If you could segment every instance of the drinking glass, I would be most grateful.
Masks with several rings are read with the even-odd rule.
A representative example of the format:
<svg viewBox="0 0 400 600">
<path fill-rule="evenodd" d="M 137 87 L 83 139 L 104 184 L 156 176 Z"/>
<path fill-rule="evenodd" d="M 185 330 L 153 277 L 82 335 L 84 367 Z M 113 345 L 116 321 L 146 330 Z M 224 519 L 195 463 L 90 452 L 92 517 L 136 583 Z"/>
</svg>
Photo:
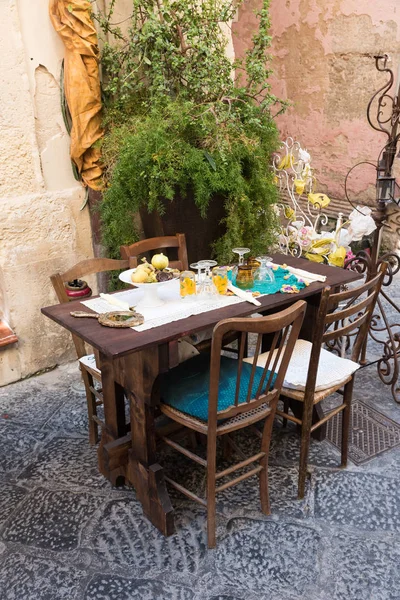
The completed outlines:
<svg viewBox="0 0 400 600">
<path fill-rule="evenodd" d="M 201 279 L 198 291 L 199 295 L 206 296 L 213 296 L 216 292 L 210 273 L 210 269 L 216 266 L 217 262 L 213 260 L 200 260 L 197 264 L 200 271 L 204 269 L 204 275 Z"/>
<path fill-rule="evenodd" d="M 228 276 L 227 267 L 221 267 L 214 267 L 212 270 L 212 279 L 215 287 L 218 293 L 222 295 L 226 295 L 228 286 Z"/>
<path fill-rule="evenodd" d="M 199 286 L 202 279 L 202 269 L 198 262 L 197 262 L 190 264 L 190 268 L 196 270 L 197 270 L 197 286 Z"/>
<path fill-rule="evenodd" d="M 254 279 L 256 281 L 268 283 L 275 283 L 275 277 L 272 268 L 272 260 L 269 256 L 263 255 L 256 258 L 256 260 L 260 262 L 260 267 L 256 270 Z"/>
<path fill-rule="evenodd" d="M 238 264 L 233 267 L 232 272 L 232 282 L 235 283 L 237 277 L 238 271 L 238 266 L 244 265 L 244 255 L 251 251 L 249 250 L 251 249 L 247 248 L 238 247 L 232 249 L 232 252 L 239 255 L 238 262 Z"/>
<path fill-rule="evenodd" d="M 254 284 L 253 267 L 246 265 L 239 265 L 237 274 L 236 279 L 236 286 L 243 290 L 247 290 L 252 288 Z"/>
<path fill-rule="evenodd" d="M 239 247 L 238 248 L 234 248 L 233 247 L 232 252 L 237 254 L 239 255 L 238 264 L 239 266 L 244 264 L 244 255 L 251 251 L 250 250 L 249 248 Z"/>
<path fill-rule="evenodd" d="M 196 282 L 195 273 L 192 271 L 182 271 L 180 274 L 180 295 L 182 299 L 187 298 L 191 298 L 195 297 L 196 293 Z"/>
</svg>

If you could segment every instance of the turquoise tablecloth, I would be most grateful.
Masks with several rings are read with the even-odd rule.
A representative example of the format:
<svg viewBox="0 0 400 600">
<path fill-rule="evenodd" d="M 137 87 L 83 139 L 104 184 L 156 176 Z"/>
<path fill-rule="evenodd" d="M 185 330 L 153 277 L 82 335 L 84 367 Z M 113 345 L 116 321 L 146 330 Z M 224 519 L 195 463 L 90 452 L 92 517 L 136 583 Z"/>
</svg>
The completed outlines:
<svg viewBox="0 0 400 600">
<path fill-rule="evenodd" d="M 275 282 L 255 282 L 254 286 L 249 290 L 253 292 L 258 292 L 263 295 L 266 294 L 272 294 L 280 292 L 283 293 L 287 293 L 292 290 L 287 289 L 286 291 L 284 286 L 295 286 L 299 290 L 303 289 L 306 285 L 302 280 L 293 275 L 285 268 L 278 266 L 273 269 L 275 278 Z M 228 274 L 230 280 L 232 280 L 232 273 L 231 270 Z M 233 282 L 235 286 L 235 281 L 233 281 Z"/>
</svg>

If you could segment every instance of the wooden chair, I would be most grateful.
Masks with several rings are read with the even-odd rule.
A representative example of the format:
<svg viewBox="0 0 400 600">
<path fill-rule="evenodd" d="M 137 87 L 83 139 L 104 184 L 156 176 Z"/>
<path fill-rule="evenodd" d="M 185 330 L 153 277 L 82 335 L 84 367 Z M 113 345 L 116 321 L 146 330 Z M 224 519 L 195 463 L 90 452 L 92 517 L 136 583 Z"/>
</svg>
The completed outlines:
<svg viewBox="0 0 400 600">
<path fill-rule="evenodd" d="M 169 262 L 169 267 L 181 270 L 185 270 L 189 269 L 188 262 L 185 233 L 178 233 L 172 236 L 155 237 L 139 241 L 130 245 L 122 245 L 120 248 L 121 257 L 124 259 L 129 259 L 131 268 L 137 267 L 138 259 L 142 254 L 156 250 L 164 250 L 170 248 L 178 248 L 178 260 L 173 260 Z M 196 341 L 190 340 L 200 352 L 208 352 L 210 349 L 211 330 L 208 336 L 198 343 Z M 238 338 L 234 335 L 228 335 L 224 340 L 224 346 L 226 350 L 235 354 L 237 353 L 236 348 L 227 347 Z M 247 345 L 246 347 L 246 357 L 247 355 Z"/>
<path fill-rule="evenodd" d="M 103 403 L 102 390 L 95 387 L 94 383 L 94 379 L 101 383 L 101 371 L 97 368 L 94 354 L 87 355 L 84 341 L 79 337 L 72 335 L 84 384 L 87 401 L 89 425 L 89 438 L 90 444 L 96 444 L 99 439 L 99 428 L 104 425 L 97 415 L 97 407 Z M 64 283 L 90 275 L 108 271 L 128 269 L 130 266 L 129 260 L 118 260 L 102 258 L 94 258 L 81 261 L 64 273 L 57 273 L 51 276 L 50 278 L 58 299 L 60 303 L 70 302 L 71 298 L 66 293 Z"/>
<path fill-rule="evenodd" d="M 288 419 L 301 427 L 301 440 L 298 487 L 298 498 L 304 498 L 310 440 L 311 433 L 338 413 L 343 412 L 342 421 L 341 466 L 347 466 L 348 441 L 353 385 L 361 350 L 366 340 L 374 308 L 382 283 L 387 264 L 382 264 L 377 275 L 362 285 L 341 293 L 334 293 L 328 286 L 323 291 L 318 318 L 314 331 L 312 343 L 301 340 L 297 341 L 286 375 L 281 394 L 284 404 L 283 410 L 277 410 L 276 414 L 282 417 L 285 425 Z M 343 401 L 312 425 L 313 407 L 336 392 L 343 394 Z M 321 348 L 323 344 L 333 348 L 336 340 L 343 349 L 352 339 L 354 340 L 351 355 L 351 361 Z M 259 365 L 264 361 L 260 356 Z"/>
<path fill-rule="evenodd" d="M 158 250 L 164 250 L 170 248 L 177 248 L 178 260 L 170 260 L 170 267 L 182 270 L 188 270 L 188 261 L 185 234 L 179 233 L 170 236 L 157 237 L 141 240 L 130 245 L 122 245 L 120 248 L 122 259 L 131 259 L 131 268 L 137 267 L 139 256 L 148 252 Z"/>
<path fill-rule="evenodd" d="M 273 315 L 259 318 L 226 319 L 217 324 L 213 331 L 211 356 L 202 354 L 161 376 L 158 381 L 158 388 L 161 400 L 160 409 L 168 417 L 189 429 L 207 436 L 207 460 L 204 459 L 167 436 L 160 436 L 165 443 L 207 469 L 207 499 L 202 499 L 167 476 L 166 481 L 192 499 L 207 507 L 208 547 L 215 547 L 216 494 L 253 475 L 259 474 L 261 503 L 264 514 L 270 514 L 268 490 L 268 455 L 274 415 L 284 377 L 305 313 L 306 303 L 300 300 L 290 308 Z M 265 419 L 260 452 L 220 472 L 216 472 L 216 454 L 217 438 L 254 424 Z M 238 360 L 221 355 L 223 338 L 231 330 L 240 334 L 240 348 Z M 272 348 L 277 350 L 275 360 L 267 361 L 263 369 L 256 368 L 263 334 L 272 335 Z M 243 361 L 246 338 L 249 333 L 257 334 L 255 354 L 251 364 Z M 222 485 L 216 486 L 220 479 L 248 466 L 255 462 L 260 464 Z M 280 359 L 280 367 L 276 369 Z"/>
</svg>

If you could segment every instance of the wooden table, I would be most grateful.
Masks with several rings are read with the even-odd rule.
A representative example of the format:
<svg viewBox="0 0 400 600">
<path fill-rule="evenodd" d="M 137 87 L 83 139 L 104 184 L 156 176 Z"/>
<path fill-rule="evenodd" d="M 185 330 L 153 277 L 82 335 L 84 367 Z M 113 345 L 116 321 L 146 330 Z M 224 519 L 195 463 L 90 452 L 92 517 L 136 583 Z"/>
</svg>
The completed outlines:
<svg viewBox="0 0 400 600">
<path fill-rule="evenodd" d="M 44 308 L 42 313 L 85 341 L 99 351 L 103 393 L 105 426 L 98 451 L 99 470 L 115 485 L 126 480 L 132 484 L 147 516 L 162 533 L 169 535 L 174 532 L 173 510 L 164 482 L 163 469 L 157 464 L 154 413 L 157 400 L 152 390 L 157 376 L 178 364 L 177 340 L 182 337 L 212 327 L 221 319 L 248 316 L 255 312 L 267 313 L 283 309 L 300 299 L 307 299 L 309 309 L 305 322 L 302 337 L 310 338 L 315 315 L 318 310 L 321 290 L 327 285 L 336 287 L 356 280 L 359 276 L 354 272 L 275 254 L 274 261 L 278 264 L 286 264 L 327 276 L 326 283 L 313 283 L 296 294 L 278 294 L 268 295 L 260 298 L 261 307 L 246 302 L 193 316 L 142 332 L 136 332 L 131 329 L 114 329 L 101 326 L 95 319 L 76 319 L 69 314 L 73 310 L 89 310 L 78 301 Z M 124 406 L 124 393 L 129 398 L 131 431 L 127 433 Z"/>
</svg>

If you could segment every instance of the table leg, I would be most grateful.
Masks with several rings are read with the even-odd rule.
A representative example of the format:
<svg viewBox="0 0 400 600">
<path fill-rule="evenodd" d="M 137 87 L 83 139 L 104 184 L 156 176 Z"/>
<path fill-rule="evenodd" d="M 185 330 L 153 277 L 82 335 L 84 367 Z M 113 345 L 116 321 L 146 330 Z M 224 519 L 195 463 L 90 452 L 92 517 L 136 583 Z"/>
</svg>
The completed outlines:
<svg viewBox="0 0 400 600">
<path fill-rule="evenodd" d="M 112 443 L 126 435 L 127 428 L 125 419 L 124 390 L 115 380 L 114 375 L 114 368 L 113 361 L 108 357 L 100 353 L 99 358 L 102 375 L 102 385 L 105 428 L 103 429 L 98 451 L 98 459 L 99 469 L 102 474 L 109 479 L 113 485 L 119 485 L 124 483 L 125 473 L 125 469 L 123 464 L 116 464 L 111 467 L 105 459 L 104 447 Z"/>
<path fill-rule="evenodd" d="M 156 442 L 154 420 L 154 410 L 157 402 L 153 394 L 153 385 L 158 374 L 169 366 L 163 364 L 163 358 L 168 359 L 168 348 L 151 348 L 119 359 L 115 363 L 114 367 L 116 379 L 124 389 L 130 401 L 131 445 L 128 455 L 128 462 L 126 472 L 127 479 L 133 485 L 144 512 L 151 522 L 165 535 L 170 535 L 174 531 L 173 508 L 166 489 L 162 467 L 156 461 Z"/>
</svg>

